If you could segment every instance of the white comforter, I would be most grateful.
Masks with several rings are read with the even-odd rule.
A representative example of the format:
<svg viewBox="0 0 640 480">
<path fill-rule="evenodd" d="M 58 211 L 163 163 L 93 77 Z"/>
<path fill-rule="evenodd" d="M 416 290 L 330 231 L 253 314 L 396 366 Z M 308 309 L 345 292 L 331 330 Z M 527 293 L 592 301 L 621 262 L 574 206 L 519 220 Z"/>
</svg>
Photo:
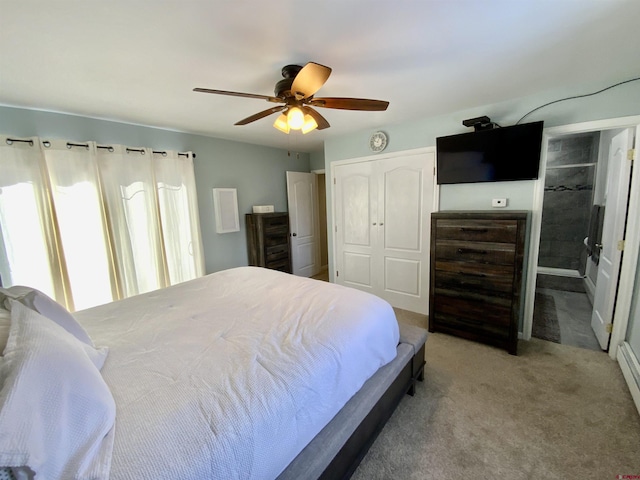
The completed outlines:
<svg viewBox="0 0 640 480">
<path fill-rule="evenodd" d="M 388 303 L 364 292 L 255 267 L 244 267 L 216 273 L 184 284 L 76 313 L 97 345 L 106 345 L 111 350 L 102 372 L 116 402 L 116 422 L 111 479 L 274 479 L 376 371 L 395 357 L 399 334 L 394 312 Z"/>
</svg>

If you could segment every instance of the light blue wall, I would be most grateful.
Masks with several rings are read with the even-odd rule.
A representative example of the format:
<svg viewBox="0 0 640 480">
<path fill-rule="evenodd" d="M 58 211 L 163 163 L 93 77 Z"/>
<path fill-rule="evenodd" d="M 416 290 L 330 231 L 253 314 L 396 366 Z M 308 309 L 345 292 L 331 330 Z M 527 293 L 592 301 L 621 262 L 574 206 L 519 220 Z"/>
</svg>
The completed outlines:
<svg viewBox="0 0 640 480">
<path fill-rule="evenodd" d="M 310 157 L 310 170 L 323 170 L 325 167 L 325 163 L 324 150 L 321 151 L 311 152 Z"/>
<path fill-rule="evenodd" d="M 287 151 L 226 140 L 159 129 L 76 116 L 0 106 L 0 133 L 22 137 L 38 136 L 44 139 L 57 138 L 80 142 L 92 140 L 102 144 L 112 143 L 135 147 L 141 146 L 161 150 L 193 151 L 197 154 L 194 164 L 203 243 L 207 273 L 247 264 L 247 258 L 244 214 L 251 212 L 252 205 L 274 204 L 276 211 L 287 211 L 285 171 L 309 172 L 310 154 L 288 155 Z M 227 234 L 216 234 L 212 190 L 218 187 L 237 188 L 241 231 Z"/>
<path fill-rule="evenodd" d="M 460 123 L 465 119 L 486 115 L 502 126 L 514 125 L 523 115 L 541 105 L 566 97 L 597 91 L 608 85 L 594 84 L 537 93 L 527 97 L 422 119 L 413 119 L 405 123 L 393 125 L 381 125 L 373 129 L 331 139 L 325 142 L 325 168 L 328 175 L 331 171 L 331 162 L 370 156 L 368 145 L 369 136 L 377 129 L 387 133 L 389 140 L 385 153 L 434 146 L 436 137 L 472 131 Z M 589 121 L 636 115 L 640 114 L 640 81 L 620 86 L 597 95 L 558 103 L 541 109 L 526 117 L 521 123 L 544 120 L 546 127 L 564 125 Z M 508 209 L 529 210 L 533 209 L 534 181 L 520 181 L 483 184 L 443 185 L 440 189 L 439 210 L 489 210 L 492 198 L 509 198 Z M 333 254 L 333 229 L 328 227 L 329 271 L 331 279 L 335 273 Z M 328 225 L 332 226 L 332 182 L 327 181 L 327 205 Z"/>
</svg>

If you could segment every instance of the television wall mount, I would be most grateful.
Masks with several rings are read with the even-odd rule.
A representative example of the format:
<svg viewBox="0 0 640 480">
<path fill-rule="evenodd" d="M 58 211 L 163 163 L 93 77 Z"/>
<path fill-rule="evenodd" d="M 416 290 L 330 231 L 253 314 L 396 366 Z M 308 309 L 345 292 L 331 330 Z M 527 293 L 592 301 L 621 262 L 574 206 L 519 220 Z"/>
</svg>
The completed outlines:
<svg viewBox="0 0 640 480">
<path fill-rule="evenodd" d="M 477 117 L 465 120 L 462 121 L 462 124 L 467 127 L 473 127 L 475 132 L 479 131 L 495 129 L 498 125 L 490 120 L 490 118 L 486 116 L 480 116 L 482 117 Z"/>
</svg>

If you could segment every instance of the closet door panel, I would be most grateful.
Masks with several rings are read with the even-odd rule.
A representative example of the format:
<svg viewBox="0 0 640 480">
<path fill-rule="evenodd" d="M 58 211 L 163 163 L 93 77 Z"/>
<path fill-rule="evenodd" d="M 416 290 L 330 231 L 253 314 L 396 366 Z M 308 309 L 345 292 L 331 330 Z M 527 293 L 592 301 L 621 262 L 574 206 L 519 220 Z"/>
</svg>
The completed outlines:
<svg viewBox="0 0 640 480">
<path fill-rule="evenodd" d="M 420 168 L 399 167 L 383 173 L 384 209 L 384 248 L 419 252 L 421 243 L 422 211 L 422 172 Z"/>
<path fill-rule="evenodd" d="M 378 174 L 379 186 L 379 206 L 384 215 L 379 215 L 380 240 L 376 253 L 383 261 L 381 266 L 383 283 L 380 295 L 396 307 L 424 314 L 428 313 L 429 281 L 429 258 L 430 214 L 433 208 L 434 170 L 435 155 L 430 152 L 376 161 L 375 170 Z"/>
<path fill-rule="evenodd" d="M 407 295 L 415 296 L 419 296 L 420 292 L 421 280 L 420 278 L 421 272 L 420 270 L 421 266 L 419 261 L 388 257 L 385 260 L 384 276 L 385 274 L 384 287 L 386 291 Z"/>
<path fill-rule="evenodd" d="M 375 274 L 374 258 L 375 242 L 374 218 L 376 214 L 377 198 L 377 187 L 372 177 L 372 167 L 370 163 L 364 162 L 339 166 L 335 171 L 336 207 L 335 211 L 336 233 L 336 283 L 354 287 L 365 291 L 374 292 L 378 287 L 379 280 Z"/>
<path fill-rule="evenodd" d="M 371 272 L 371 255 L 364 255 L 348 252 L 344 253 L 343 266 L 343 280 L 344 284 L 349 284 L 353 286 L 366 287 L 371 287 L 372 283 Z"/>
<path fill-rule="evenodd" d="M 370 176 L 357 174 L 346 176 L 342 181 L 342 187 L 343 199 L 342 210 L 344 239 L 344 243 L 348 245 L 358 246 L 371 247 L 371 223 L 370 212 L 371 180 Z"/>
</svg>

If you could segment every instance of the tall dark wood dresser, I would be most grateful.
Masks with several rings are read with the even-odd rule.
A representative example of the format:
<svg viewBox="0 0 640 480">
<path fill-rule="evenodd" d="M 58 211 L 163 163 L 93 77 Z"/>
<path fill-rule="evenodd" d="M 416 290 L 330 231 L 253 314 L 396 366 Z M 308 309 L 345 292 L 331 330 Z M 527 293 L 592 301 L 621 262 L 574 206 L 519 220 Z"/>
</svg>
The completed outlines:
<svg viewBox="0 0 640 480">
<path fill-rule="evenodd" d="M 520 319 L 525 242 L 529 211 L 487 212 L 483 211 L 434 212 L 431 217 L 431 241 L 429 331 L 442 332 L 494 345 L 506 349 L 510 354 L 517 355 L 518 328 Z"/>
<path fill-rule="evenodd" d="M 259 266 L 290 273 L 292 272 L 290 251 L 289 232 L 289 217 L 287 212 L 278 212 L 274 213 L 260 213 L 246 214 L 246 226 L 248 257 L 248 264 L 254 266 Z"/>
</svg>

